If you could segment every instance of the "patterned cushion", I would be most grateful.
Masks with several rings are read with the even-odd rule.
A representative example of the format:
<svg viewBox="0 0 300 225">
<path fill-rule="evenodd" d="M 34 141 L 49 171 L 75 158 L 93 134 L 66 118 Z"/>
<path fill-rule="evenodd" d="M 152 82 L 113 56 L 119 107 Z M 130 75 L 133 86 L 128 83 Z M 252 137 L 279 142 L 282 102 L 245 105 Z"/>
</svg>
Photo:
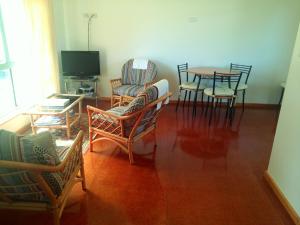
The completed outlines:
<svg viewBox="0 0 300 225">
<path fill-rule="evenodd" d="M 146 100 L 144 96 L 141 96 L 134 98 L 128 105 L 126 109 L 125 110 L 124 115 L 128 115 L 129 114 L 137 111 L 141 109 L 145 106 L 146 102 Z"/>
<path fill-rule="evenodd" d="M 143 92 L 139 93 L 138 97 L 143 96 L 144 96 L 146 101 L 145 104 L 148 104 L 156 100 L 157 100 L 158 96 L 158 90 L 156 86 L 151 86 L 149 87 L 145 90 Z"/>
<path fill-rule="evenodd" d="M 123 85 L 118 87 L 114 89 L 113 88 L 113 93 L 116 95 L 122 96 L 125 95 L 134 97 L 138 95 L 138 93 L 144 90 L 144 86 L 138 85 Z"/>
<path fill-rule="evenodd" d="M 57 165 L 60 163 L 60 159 L 56 151 L 56 147 L 50 132 L 46 131 L 35 135 L 29 135 L 21 138 L 20 142 L 21 146 L 21 150 L 23 154 L 24 161 L 30 163 L 34 163 L 50 165 Z M 42 175 L 53 191 L 56 195 L 60 194 L 64 186 L 63 175 L 62 173 L 54 173 L 44 172 Z"/>
<path fill-rule="evenodd" d="M 15 169 L 11 169 L 0 167 L 0 192 L 4 193 L 10 198 L 14 200 L 29 201 L 41 201 L 46 202 L 50 200 L 47 197 L 39 187 L 34 179 L 28 172 L 20 170 Z M 18 138 L 16 134 L 5 130 L 0 130 L 0 160 L 17 161 L 23 161 L 23 157 L 20 150 L 19 142 Z"/>
<path fill-rule="evenodd" d="M 216 87 L 215 90 L 215 96 L 232 96 L 234 95 L 234 91 L 232 89 L 225 87 Z M 206 88 L 205 90 L 204 88 L 204 93 L 209 96 L 213 96 L 213 88 Z"/>
<path fill-rule="evenodd" d="M 24 137 L 20 139 L 21 145 L 21 150 L 23 154 L 24 160 L 25 162 L 43 164 L 52 165 L 56 165 L 60 163 L 60 161 L 56 151 L 56 147 L 54 141 L 53 141 L 51 133 L 47 131 L 48 132 L 42 132 L 36 135 L 29 135 Z"/>
<path fill-rule="evenodd" d="M 149 60 L 148 62 L 148 66 L 146 70 L 137 69 L 133 69 L 133 63 L 134 59 L 131 59 L 123 65 L 122 70 L 122 82 L 123 84 L 136 85 L 143 85 L 146 83 L 152 82 L 155 78 L 157 74 L 157 68 L 155 64 Z"/>
</svg>

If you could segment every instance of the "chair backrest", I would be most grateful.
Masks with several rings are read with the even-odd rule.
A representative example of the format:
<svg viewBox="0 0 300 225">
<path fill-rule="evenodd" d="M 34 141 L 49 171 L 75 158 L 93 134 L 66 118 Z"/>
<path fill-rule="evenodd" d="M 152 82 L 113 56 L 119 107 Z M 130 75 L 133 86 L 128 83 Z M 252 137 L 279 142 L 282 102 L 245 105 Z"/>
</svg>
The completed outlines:
<svg viewBox="0 0 300 225">
<path fill-rule="evenodd" d="M 215 90 L 217 86 L 218 88 L 218 83 L 222 83 L 224 87 L 224 83 L 228 85 L 228 89 L 229 88 L 233 89 L 234 93 L 234 95 L 236 95 L 239 84 L 241 79 L 242 73 L 243 72 L 229 74 L 214 72 L 212 92 L 213 95 L 215 95 Z"/>
<path fill-rule="evenodd" d="M 122 84 L 133 85 L 143 85 L 147 83 L 149 83 L 153 81 L 157 75 L 157 67 L 152 61 L 148 60 L 147 69 L 136 69 L 133 67 L 134 61 L 134 59 L 131 59 L 125 63 L 122 68 Z"/>
<path fill-rule="evenodd" d="M 177 65 L 178 76 L 179 80 L 179 85 L 180 85 L 184 82 L 186 82 L 184 81 L 188 82 L 188 71 L 187 73 L 188 67 L 188 63 L 184 63 L 184 64 Z M 184 78 L 184 73 L 186 77 L 186 79 L 184 79 Z"/>
<path fill-rule="evenodd" d="M 242 75 L 241 79 L 244 79 L 239 82 L 242 83 L 242 82 L 246 84 L 247 84 L 248 80 L 250 74 L 252 69 L 252 65 L 248 66 L 250 65 L 244 65 L 231 63 L 230 66 L 230 71 L 239 71 L 243 74 Z"/>
<path fill-rule="evenodd" d="M 128 137 L 133 137 L 139 134 L 145 130 L 152 125 L 155 121 L 154 119 L 156 115 L 159 110 L 156 110 L 156 105 L 155 105 L 151 107 L 146 107 L 153 102 L 158 99 L 158 89 L 154 86 L 150 86 L 145 90 L 138 95 L 133 101 L 129 103 L 126 115 L 130 115 L 130 114 L 135 112 L 141 110 L 139 114 L 137 114 L 133 117 L 125 121 L 124 122 L 125 132 L 125 136 Z"/>
</svg>

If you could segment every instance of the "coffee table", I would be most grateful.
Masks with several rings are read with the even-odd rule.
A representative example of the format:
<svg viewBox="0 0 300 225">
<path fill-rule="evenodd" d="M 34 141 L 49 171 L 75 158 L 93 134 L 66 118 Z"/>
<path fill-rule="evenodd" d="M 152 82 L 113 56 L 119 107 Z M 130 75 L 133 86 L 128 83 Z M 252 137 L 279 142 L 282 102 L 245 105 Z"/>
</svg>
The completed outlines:
<svg viewBox="0 0 300 225">
<path fill-rule="evenodd" d="M 69 99 L 69 103 L 64 106 L 58 107 L 43 107 L 38 104 L 31 107 L 22 114 L 31 116 L 30 117 L 32 131 L 35 135 L 37 128 L 63 129 L 67 130 L 66 131 L 68 139 L 71 137 L 71 129 L 76 123 L 80 124 L 80 120 L 82 112 L 82 101 L 84 97 L 83 95 L 59 94 L 54 94 L 50 96 L 49 95 L 48 99 Z M 77 106 L 78 108 L 78 113 L 74 113 Z"/>
</svg>

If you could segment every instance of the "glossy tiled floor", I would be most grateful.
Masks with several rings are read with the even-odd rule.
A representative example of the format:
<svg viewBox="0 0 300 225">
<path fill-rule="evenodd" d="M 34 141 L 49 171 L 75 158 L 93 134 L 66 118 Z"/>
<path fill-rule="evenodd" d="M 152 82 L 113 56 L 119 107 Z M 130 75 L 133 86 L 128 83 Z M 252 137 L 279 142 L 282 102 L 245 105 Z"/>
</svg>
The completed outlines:
<svg viewBox="0 0 300 225">
<path fill-rule="evenodd" d="M 74 188 L 62 217 L 62 225 L 113 225 L 117 224 L 128 225 L 264 225 L 288 225 L 292 224 L 287 214 L 272 193 L 263 178 L 263 173 L 267 166 L 276 126 L 277 110 L 246 109 L 245 113 L 237 112 L 232 128 L 224 126 L 222 110 L 209 129 L 206 119 L 199 109 L 196 119 L 192 120 L 191 111 L 181 109 L 175 114 L 174 105 L 170 105 L 162 114 L 159 120 L 157 132 L 158 146 L 155 153 L 142 156 L 144 154 L 153 152 L 152 135 L 135 145 L 136 165 L 130 166 L 127 156 L 108 143 L 99 143 L 93 153 L 87 153 L 85 157 L 87 184 L 89 189 L 87 193 L 82 192 L 79 185 Z M 52 220 L 50 214 L 27 212 L 1 211 L 0 223 L 4 225 L 33 224 L 51 224 Z"/>
</svg>

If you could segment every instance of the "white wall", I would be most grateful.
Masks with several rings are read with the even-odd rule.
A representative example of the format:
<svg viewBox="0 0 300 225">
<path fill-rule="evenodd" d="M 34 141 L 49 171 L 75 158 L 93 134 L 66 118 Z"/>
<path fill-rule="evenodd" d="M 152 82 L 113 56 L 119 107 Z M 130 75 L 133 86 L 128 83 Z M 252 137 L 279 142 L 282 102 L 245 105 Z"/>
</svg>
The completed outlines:
<svg viewBox="0 0 300 225">
<path fill-rule="evenodd" d="M 299 98 L 300 82 L 300 26 L 294 51 L 284 96 L 279 119 L 278 124 L 268 171 L 286 197 L 299 215 L 300 215 L 300 147 L 299 143 L 300 137 L 300 102 Z"/>
<path fill-rule="evenodd" d="M 92 22 L 91 41 L 92 50 L 100 50 L 101 56 L 102 75 L 100 82 L 100 96 L 110 96 L 109 80 L 119 76 L 122 64 L 128 59 L 134 57 L 147 57 L 153 60 L 159 66 L 159 78 L 165 77 L 169 79 L 171 83 L 172 91 L 177 92 L 176 86 L 177 82 L 176 65 L 185 62 L 189 62 L 190 66 L 211 66 L 226 67 L 232 62 L 244 64 L 250 64 L 254 66 L 247 98 L 247 102 L 258 103 L 277 103 L 280 95 L 280 89 L 279 84 L 286 78 L 295 37 L 300 16 L 300 1 L 294 0 L 166 0 L 61 0 L 64 2 L 54 0 L 54 15 L 63 21 L 56 21 L 58 39 L 65 38 L 64 45 L 60 45 L 58 49 L 81 50 L 87 49 L 87 21 L 83 13 L 97 13 L 97 18 Z"/>
</svg>

